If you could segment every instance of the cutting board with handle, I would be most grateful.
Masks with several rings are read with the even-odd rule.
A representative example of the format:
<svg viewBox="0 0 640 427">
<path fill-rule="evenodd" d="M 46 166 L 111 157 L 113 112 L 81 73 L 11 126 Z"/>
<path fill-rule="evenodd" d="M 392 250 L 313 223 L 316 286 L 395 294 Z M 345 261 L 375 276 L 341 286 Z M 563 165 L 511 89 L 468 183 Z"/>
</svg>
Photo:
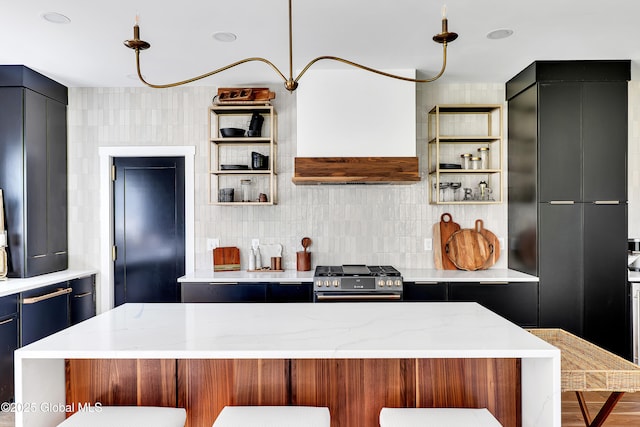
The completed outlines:
<svg viewBox="0 0 640 427">
<path fill-rule="evenodd" d="M 461 229 L 451 235 L 445 244 L 445 252 L 449 260 L 459 269 L 471 271 L 483 269 L 491 255 L 492 249 L 485 237 L 474 229 Z"/>
<path fill-rule="evenodd" d="M 456 270 L 457 266 L 450 259 L 446 254 L 445 246 L 450 238 L 453 234 L 461 229 L 460 225 L 453 221 L 451 214 L 447 213 L 443 213 L 441 216 L 441 221 L 439 222 L 439 226 L 440 250 L 442 262 L 442 268 L 446 270 Z"/>
<path fill-rule="evenodd" d="M 214 271 L 235 271 L 240 270 L 240 255 L 239 248 L 235 247 L 218 247 L 213 250 L 213 257 Z"/>
<path fill-rule="evenodd" d="M 489 244 L 491 249 L 491 253 L 485 264 L 482 268 L 487 269 L 493 266 L 498 260 L 500 256 L 500 245 L 499 240 L 495 234 L 484 227 L 483 221 L 480 219 L 475 220 L 475 228 L 477 232 L 484 236 L 487 240 Z"/>
</svg>

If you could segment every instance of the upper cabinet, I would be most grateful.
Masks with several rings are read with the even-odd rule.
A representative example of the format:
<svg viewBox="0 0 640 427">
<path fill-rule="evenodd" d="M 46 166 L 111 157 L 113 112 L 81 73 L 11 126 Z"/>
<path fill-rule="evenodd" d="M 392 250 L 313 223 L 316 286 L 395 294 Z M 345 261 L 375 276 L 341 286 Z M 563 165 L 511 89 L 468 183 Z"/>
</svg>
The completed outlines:
<svg viewBox="0 0 640 427">
<path fill-rule="evenodd" d="M 68 264 L 67 243 L 67 120 L 66 116 L 67 88 L 52 80 L 23 66 L 0 66 L 0 167 L 0 188 L 4 190 L 9 258 L 8 277 L 28 277 L 66 269 Z"/>
<path fill-rule="evenodd" d="M 209 108 L 209 180 L 210 186 L 209 203 L 219 205 L 272 205 L 277 203 L 277 121 L 275 109 L 271 104 L 263 104 L 225 105 L 214 105 Z"/>
<path fill-rule="evenodd" d="M 503 167 L 502 163 L 503 137 L 502 106 L 491 104 L 457 104 L 453 105 L 435 105 L 428 114 L 428 150 L 429 200 L 431 204 L 493 204 L 502 203 L 502 183 Z"/>
</svg>

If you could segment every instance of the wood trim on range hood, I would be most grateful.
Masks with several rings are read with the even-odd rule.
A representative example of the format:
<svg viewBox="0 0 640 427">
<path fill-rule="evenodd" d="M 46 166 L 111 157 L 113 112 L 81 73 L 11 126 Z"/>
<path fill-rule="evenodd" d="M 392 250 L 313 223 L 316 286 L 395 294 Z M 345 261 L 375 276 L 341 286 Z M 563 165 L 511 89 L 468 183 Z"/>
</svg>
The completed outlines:
<svg viewBox="0 0 640 427">
<path fill-rule="evenodd" d="M 291 182 L 298 185 L 313 184 L 412 184 L 420 181 L 418 157 L 295 157 L 294 162 L 294 175 Z"/>
</svg>

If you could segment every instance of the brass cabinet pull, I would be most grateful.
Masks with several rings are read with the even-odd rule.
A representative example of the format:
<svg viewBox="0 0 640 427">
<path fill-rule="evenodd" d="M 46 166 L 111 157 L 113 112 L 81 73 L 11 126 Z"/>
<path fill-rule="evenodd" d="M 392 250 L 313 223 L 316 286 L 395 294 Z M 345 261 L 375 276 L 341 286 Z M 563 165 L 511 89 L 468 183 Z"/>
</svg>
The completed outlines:
<svg viewBox="0 0 640 427">
<path fill-rule="evenodd" d="M 593 204 L 600 205 L 619 205 L 621 201 L 617 200 L 598 200 L 593 202 L 595 203 Z"/>
<path fill-rule="evenodd" d="M 484 284 L 493 285 L 509 285 L 509 282 L 505 281 L 483 281 L 479 282 L 482 286 Z"/>
<path fill-rule="evenodd" d="M 79 294 L 72 296 L 75 298 L 81 298 L 92 295 L 92 292 L 84 292 L 86 293 Z"/>
<path fill-rule="evenodd" d="M 0 321 L 0 326 L 3 325 L 7 324 L 15 320 L 15 317 L 11 317 L 13 318 L 10 318 L 1 322 Z"/>
<path fill-rule="evenodd" d="M 72 292 L 72 288 L 59 288 L 59 289 L 51 293 L 39 296 L 26 298 L 23 299 L 23 304 L 32 304 L 36 303 L 62 295 L 68 294 Z"/>
<path fill-rule="evenodd" d="M 549 201 L 549 204 L 556 205 L 572 205 L 576 202 L 572 200 L 551 200 L 553 201 Z"/>
<path fill-rule="evenodd" d="M 415 282 L 413 282 L 417 285 L 437 285 L 441 283 L 442 282 L 430 281 L 420 281 L 422 282 L 417 281 Z"/>
</svg>

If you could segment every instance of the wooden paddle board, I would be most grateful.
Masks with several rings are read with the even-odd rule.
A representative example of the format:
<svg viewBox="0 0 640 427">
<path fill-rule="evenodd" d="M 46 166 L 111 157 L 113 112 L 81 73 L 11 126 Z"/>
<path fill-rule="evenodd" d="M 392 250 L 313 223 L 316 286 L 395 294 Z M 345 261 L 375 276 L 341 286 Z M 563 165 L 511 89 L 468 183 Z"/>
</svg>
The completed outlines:
<svg viewBox="0 0 640 427">
<path fill-rule="evenodd" d="M 493 266 L 498 260 L 500 256 L 500 245 L 499 240 L 495 234 L 487 229 L 484 228 L 482 219 L 477 219 L 475 222 L 475 227 L 476 231 L 484 236 L 487 240 L 491 248 L 491 253 L 486 263 L 482 268 L 487 269 Z"/>
<path fill-rule="evenodd" d="M 446 254 L 445 246 L 450 237 L 461 228 L 459 224 L 454 222 L 450 213 L 444 213 L 441 215 L 440 228 L 441 256 L 443 269 L 448 270 L 455 270 L 457 269 L 456 265 L 452 262 Z"/>
<path fill-rule="evenodd" d="M 491 255 L 491 249 L 488 241 L 484 236 L 473 229 L 461 229 L 451 235 L 445 245 L 445 252 L 449 260 L 459 269 L 473 271 L 482 269 Z"/>
<path fill-rule="evenodd" d="M 214 271 L 235 271 L 240 270 L 240 255 L 239 248 L 235 247 L 218 247 L 213 250 L 213 257 Z"/>
</svg>

